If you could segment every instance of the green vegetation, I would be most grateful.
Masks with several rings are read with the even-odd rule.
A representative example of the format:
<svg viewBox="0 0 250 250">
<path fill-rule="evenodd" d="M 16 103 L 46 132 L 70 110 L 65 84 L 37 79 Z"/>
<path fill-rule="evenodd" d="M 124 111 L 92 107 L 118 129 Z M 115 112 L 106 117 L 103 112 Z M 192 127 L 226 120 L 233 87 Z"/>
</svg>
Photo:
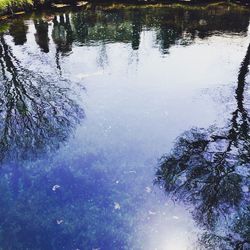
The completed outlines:
<svg viewBox="0 0 250 250">
<path fill-rule="evenodd" d="M 20 11 L 25 11 L 39 8 L 43 6 L 49 6 L 53 5 L 53 7 L 59 7 L 57 8 L 68 6 L 68 4 L 74 4 L 78 6 L 85 6 L 86 0 L 0 0 L 0 20 L 2 15 L 2 18 L 4 14 L 16 14 Z M 234 6 L 234 7 L 238 6 L 239 8 L 243 7 L 231 1 L 226 1 L 216 2 L 212 0 L 193 0 L 193 1 L 202 5 L 196 6 L 189 3 L 184 3 L 183 1 L 173 0 L 172 1 L 166 0 L 166 2 L 159 0 L 155 2 L 152 1 L 151 3 L 145 0 L 134 0 L 136 4 L 132 4 L 133 1 L 129 0 L 125 1 L 119 0 L 107 5 L 106 9 L 129 8 L 137 8 L 139 3 L 144 3 L 145 1 L 145 5 L 140 5 L 140 8 L 148 8 L 153 6 L 156 7 L 162 7 L 171 4 L 171 6 L 184 8 L 183 7 L 188 9 L 201 8 L 207 9 L 208 8 L 223 4 L 223 2 L 228 2 L 226 3 Z M 246 4 L 246 0 L 241 0 L 236 3 L 242 2 Z M 102 3 L 104 6 L 106 1 L 107 4 L 111 0 L 107 0 Z M 97 0 L 97 1 L 91 0 L 90 2 L 101 2 Z M 81 2 L 77 5 L 76 2 Z"/>
<path fill-rule="evenodd" d="M 0 0 L 0 14 L 5 12 L 15 10 L 19 10 L 24 9 L 30 6 L 32 6 L 34 1 L 32 0 Z"/>
</svg>

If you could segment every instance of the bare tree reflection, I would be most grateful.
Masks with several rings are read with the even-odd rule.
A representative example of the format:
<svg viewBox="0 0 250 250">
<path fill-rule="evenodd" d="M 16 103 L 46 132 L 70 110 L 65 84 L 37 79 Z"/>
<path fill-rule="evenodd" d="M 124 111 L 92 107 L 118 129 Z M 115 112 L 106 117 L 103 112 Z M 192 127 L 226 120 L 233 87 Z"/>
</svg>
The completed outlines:
<svg viewBox="0 0 250 250">
<path fill-rule="evenodd" d="M 34 72 L 23 67 L 20 62 L 13 54 L 11 48 L 6 42 L 2 34 L 0 37 L 0 66 L 2 74 L 0 77 L 1 84 L 0 89 L 0 114 L 1 118 L 0 125 L 0 161 L 3 161 L 5 158 L 14 159 L 26 158 L 31 156 L 35 156 L 39 153 L 59 146 L 59 143 L 65 141 L 74 126 L 83 116 L 83 111 L 70 96 L 70 91 L 67 85 L 67 81 L 59 78 L 55 75 L 51 75 L 41 76 L 38 72 Z"/>
<path fill-rule="evenodd" d="M 246 78 L 249 69 L 250 53 L 250 44 L 249 46 L 246 55 L 241 65 L 238 77 L 238 82 L 235 94 L 237 104 L 237 108 L 232 114 L 231 122 L 229 127 L 221 129 L 211 128 L 207 130 L 198 128 L 190 130 L 179 137 L 171 154 L 165 156 L 161 159 L 159 168 L 157 172 L 157 180 L 164 185 L 165 189 L 168 193 L 172 194 L 175 199 L 190 204 L 194 207 L 193 215 L 198 224 L 202 226 L 207 230 L 200 240 L 201 245 L 206 249 L 243 249 L 250 244 L 249 214 L 250 210 L 249 203 L 249 172 L 250 155 L 249 114 L 244 104 L 244 91 L 246 88 Z"/>
</svg>

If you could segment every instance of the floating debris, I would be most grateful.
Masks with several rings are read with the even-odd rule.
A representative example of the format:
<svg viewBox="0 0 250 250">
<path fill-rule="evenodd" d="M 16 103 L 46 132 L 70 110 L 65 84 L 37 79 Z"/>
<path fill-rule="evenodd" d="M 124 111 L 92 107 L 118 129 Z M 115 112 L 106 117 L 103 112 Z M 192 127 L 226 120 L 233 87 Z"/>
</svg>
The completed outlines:
<svg viewBox="0 0 250 250">
<path fill-rule="evenodd" d="M 57 8 L 61 8 L 70 7 L 70 5 L 68 4 L 52 4 L 53 7 Z"/>
<path fill-rule="evenodd" d="M 116 210 L 120 210 L 121 208 L 120 204 L 118 202 L 114 202 L 114 209 Z"/>
<path fill-rule="evenodd" d="M 156 212 L 150 211 L 151 210 L 148 211 L 149 215 L 156 215 Z"/>
<path fill-rule="evenodd" d="M 84 1 L 80 1 L 82 2 L 77 2 L 77 6 L 80 7 L 84 6 L 88 4 L 88 2 Z"/>
<path fill-rule="evenodd" d="M 200 19 L 199 21 L 199 25 L 203 26 L 207 25 L 207 21 L 203 19 Z"/>
<path fill-rule="evenodd" d="M 63 220 L 58 220 L 56 221 L 58 225 L 62 224 L 63 222 Z"/>
<path fill-rule="evenodd" d="M 149 187 L 146 187 L 145 190 L 148 194 L 149 193 L 153 190 Z"/>
<path fill-rule="evenodd" d="M 178 216 L 174 216 L 171 218 L 178 220 L 180 218 Z"/>
<path fill-rule="evenodd" d="M 136 171 L 135 170 L 131 170 L 129 171 L 124 171 L 125 174 L 130 173 L 136 173 Z"/>
<path fill-rule="evenodd" d="M 60 185 L 54 185 L 52 188 L 53 191 L 56 191 L 59 187 L 60 189 Z"/>
</svg>

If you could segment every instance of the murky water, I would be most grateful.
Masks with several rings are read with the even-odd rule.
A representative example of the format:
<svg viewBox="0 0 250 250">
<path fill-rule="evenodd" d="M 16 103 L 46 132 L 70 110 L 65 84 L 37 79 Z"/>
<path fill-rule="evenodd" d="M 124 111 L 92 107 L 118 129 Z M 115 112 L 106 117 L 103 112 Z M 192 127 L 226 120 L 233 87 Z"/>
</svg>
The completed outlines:
<svg viewBox="0 0 250 250">
<path fill-rule="evenodd" d="M 1 167 L 0 174 L 0 250 L 31 249 L 101 250 L 122 249 L 165 250 L 208 249 L 249 249 L 249 184 L 250 141 L 249 122 L 249 74 L 250 43 L 249 22 L 250 12 L 241 7 L 223 4 L 215 4 L 208 7 L 200 6 L 145 6 L 119 5 L 87 6 L 81 10 L 63 10 L 53 13 L 34 14 L 1 23 L 0 34 L 0 152 Z"/>
</svg>

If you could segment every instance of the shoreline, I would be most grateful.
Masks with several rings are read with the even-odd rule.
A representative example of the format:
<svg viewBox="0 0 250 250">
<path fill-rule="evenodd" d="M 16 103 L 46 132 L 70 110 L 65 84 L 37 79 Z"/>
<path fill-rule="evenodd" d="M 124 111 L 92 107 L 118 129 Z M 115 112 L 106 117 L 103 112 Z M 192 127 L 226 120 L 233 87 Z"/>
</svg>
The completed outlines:
<svg viewBox="0 0 250 250">
<path fill-rule="evenodd" d="M 7 19 L 16 18 L 21 15 L 24 15 L 32 12 L 53 11 L 59 11 L 65 9 L 75 9 L 73 10 L 81 9 L 87 6 L 108 6 L 131 7 L 141 7 L 145 6 L 146 7 L 150 6 L 155 7 L 174 6 L 188 8 L 202 7 L 207 8 L 219 4 L 226 4 L 231 5 L 235 7 L 250 8 L 250 2 L 246 1 L 229 1 L 199 0 L 167 1 L 142 0 L 134 0 L 122 1 L 124 0 L 119 1 L 105 0 L 105 2 L 97 0 L 98 1 L 87 1 L 75 0 L 77 1 L 63 0 L 59 2 L 51 0 L 54 2 L 39 4 L 25 4 L 20 6 L 16 6 L 8 7 L 4 9 L 0 9 L 0 22 Z M 23 0 L 26 1 L 32 1 L 30 0 Z"/>
</svg>

